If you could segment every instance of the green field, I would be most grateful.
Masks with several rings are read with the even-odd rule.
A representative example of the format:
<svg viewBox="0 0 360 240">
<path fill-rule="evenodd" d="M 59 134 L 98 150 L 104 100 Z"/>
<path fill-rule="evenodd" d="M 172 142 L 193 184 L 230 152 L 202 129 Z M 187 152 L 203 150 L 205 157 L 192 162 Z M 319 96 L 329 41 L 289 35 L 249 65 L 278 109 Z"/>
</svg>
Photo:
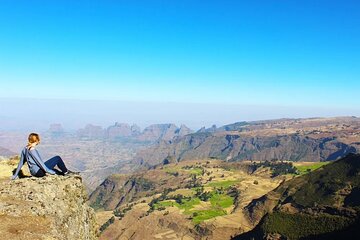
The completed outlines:
<svg viewBox="0 0 360 240">
<path fill-rule="evenodd" d="M 202 175 L 202 169 L 197 167 L 195 167 L 193 168 L 188 170 L 190 174 L 201 175 Z"/>
<path fill-rule="evenodd" d="M 233 205 L 234 199 L 231 197 L 225 194 L 219 194 L 215 193 L 210 199 L 211 205 L 215 207 L 227 208 Z"/>
<path fill-rule="evenodd" d="M 240 181 L 238 180 L 228 180 L 224 181 L 213 181 L 205 185 L 205 187 L 206 187 L 221 188 L 219 187 L 227 188 L 233 185 L 234 185 Z"/>
<path fill-rule="evenodd" d="M 205 220 L 213 218 L 219 216 L 225 215 L 227 214 L 226 211 L 225 211 L 220 208 L 219 209 L 215 209 L 201 210 L 196 211 L 196 213 L 192 220 L 194 224 L 196 224 L 200 223 Z"/>
<path fill-rule="evenodd" d="M 154 203 L 155 209 L 158 209 L 160 207 L 166 207 L 175 206 L 179 207 L 179 204 L 174 201 L 170 201 L 167 200 L 159 202 L 155 204 Z"/>
<path fill-rule="evenodd" d="M 200 204 L 201 200 L 197 197 L 193 197 L 190 199 L 186 198 L 182 199 L 182 203 L 180 204 L 174 201 L 166 200 L 158 202 L 154 204 L 154 208 L 157 209 L 160 207 L 170 207 L 170 206 L 179 208 L 184 210 L 184 214 L 188 215 L 192 215 L 192 220 L 194 224 L 196 224 L 208 219 L 215 218 L 213 217 L 225 215 L 228 213 L 223 209 L 230 207 L 234 204 L 234 198 L 229 196 L 225 194 L 220 194 L 213 191 L 212 196 L 208 199 L 211 204 L 210 209 L 198 210 L 192 210 L 196 205 Z"/>
<path fill-rule="evenodd" d="M 190 197 L 194 195 L 196 191 L 196 188 L 189 189 L 185 188 L 187 189 L 178 189 L 174 191 L 169 193 L 169 196 L 174 196 L 178 194 L 180 194 L 186 197 Z M 198 186 L 197 188 L 199 188 Z"/>
<path fill-rule="evenodd" d="M 170 167 L 166 166 L 168 167 L 164 167 L 165 172 L 168 173 L 172 174 L 173 173 L 180 172 L 178 173 L 182 172 L 186 172 L 192 174 L 198 175 L 202 175 L 202 169 L 198 167 L 193 167 L 188 169 L 179 167 L 179 166 L 174 167 Z"/>
<path fill-rule="evenodd" d="M 200 203 L 200 199 L 198 198 L 192 198 L 190 199 L 182 199 L 183 202 L 180 204 L 174 201 L 171 201 L 167 200 L 161 201 L 155 204 L 155 209 L 159 208 L 161 206 L 165 207 L 174 206 L 179 207 L 177 208 L 186 210 L 183 212 L 186 214 L 190 214 L 193 212 L 189 211 L 196 205 Z"/>
<path fill-rule="evenodd" d="M 160 207 L 168 207 L 172 206 L 184 210 L 183 214 L 190 215 L 194 224 L 197 224 L 209 219 L 227 214 L 226 208 L 233 206 L 234 202 L 234 198 L 221 191 L 217 191 L 216 189 L 226 189 L 232 186 L 237 184 L 241 180 L 238 179 L 236 180 L 213 181 L 208 183 L 202 187 L 197 187 L 191 188 L 192 192 L 191 194 L 187 194 L 188 197 L 181 198 L 181 203 L 175 202 L 177 201 L 165 200 L 155 203 L 153 208 L 157 209 Z M 169 173 L 173 173 L 183 171 L 195 175 L 202 175 L 203 169 L 199 167 L 192 167 L 184 168 L 176 167 L 164 167 L 164 170 Z M 200 195 L 195 195 L 195 193 L 201 189 L 202 192 L 204 187 L 212 187 L 213 191 L 211 191 L 206 201 L 203 194 L 207 193 L 203 193 Z M 208 202 L 209 206 L 202 209 L 195 210 L 194 207 L 202 202 L 202 200 Z"/>
<path fill-rule="evenodd" d="M 313 171 L 323 166 L 328 164 L 330 162 L 316 162 L 316 163 L 309 165 L 299 166 L 295 166 L 299 173 L 301 175 L 305 174 L 311 171 Z"/>
<path fill-rule="evenodd" d="M 183 202 L 177 206 L 181 209 L 183 209 L 186 211 L 183 213 L 187 214 L 189 214 L 192 212 L 190 211 L 194 206 L 195 205 L 196 205 L 200 203 L 200 199 L 196 197 L 197 198 L 192 198 L 189 200 L 183 199 Z"/>
</svg>

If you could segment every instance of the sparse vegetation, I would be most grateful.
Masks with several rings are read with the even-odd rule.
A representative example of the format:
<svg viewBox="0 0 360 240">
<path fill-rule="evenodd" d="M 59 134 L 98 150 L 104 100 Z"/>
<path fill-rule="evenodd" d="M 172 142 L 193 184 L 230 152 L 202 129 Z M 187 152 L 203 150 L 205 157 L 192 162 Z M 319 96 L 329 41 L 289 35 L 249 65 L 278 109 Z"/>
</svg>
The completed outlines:
<svg viewBox="0 0 360 240">
<path fill-rule="evenodd" d="M 122 208 L 118 208 L 113 211 L 113 214 L 120 219 L 121 219 L 125 216 L 126 212 L 130 211 L 132 208 L 134 204 L 133 202 L 132 204 L 128 204 L 126 207 L 121 209 Z"/>
<path fill-rule="evenodd" d="M 115 219 L 114 215 L 113 217 L 112 217 L 105 223 L 101 226 L 99 230 L 101 231 L 99 232 L 102 232 L 109 226 L 113 223 L 114 223 Z"/>
<path fill-rule="evenodd" d="M 136 180 L 135 180 L 138 185 L 142 187 L 141 188 L 145 191 L 152 190 L 154 187 L 154 183 L 148 180 L 148 179 L 143 178 L 139 177 L 141 178 L 136 178 Z"/>
<path fill-rule="evenodd" d="M 199 179 L 198 179 L 196 174 L 191 174 L 190 179 L 186 185 L 185 188 L 192 188 L 201 187 L 202 185 L 199 181 Z"/>
<path fill-rule="evenodd" d="M 265 215 L 258 226 L 254 230 L 251 234 L 258 235 L 265 235 L 275 233 L 279 234 L 285 239 L 339 239 L 344 236 L 344 239 L 353 238 L 352 233 L 358 233 L 360 208 L 359 193 L 360 179 L 358 174 L 360 167 L 360 155 L 350 154 L 348 156 L 316 170 L 302 176 L 297 177 L 285 182 L 273 191 L 272 197 L 278 194 L 279 203 L 272 212 Z M 282 208 L 286 204 L 291 204 L 293 209 Z M 252 236 L 248 234 L 244 239 Z"/>
<path fill-rule="evenodd" d="M 360 179 L 357 174 L 358 169 L 360 164 L 356 157 L 350 156 L 343 161 L 338 161 L 328 165 L 324 166 L 324 171 L 313 171 L 303 176 L 305 181 L 310 184 L 305 184 L 300 188 L 293 194 L 293 200 L 295 203 L 305 207 L 313 207 L 316 202 L 316 204 L 331 205 L 336 204 L 337 200 L 334 197 L 337 192 L 342 189 L 349 187 L 349 183 L 351 183 L 351 188 L 355 188 L 356 186 L 360 186 Z M 337 204 L 343 204 L 343 201 Z"/>
<path fill-rule="evenodd" d="M 169 172 L 167 173 L 176 177 L 179 176 L 179 172 L 175 171 L 177 172 Z"/>
<path fill-rule="evenodd" d="M 102 209 L 103 207 L 102 201 L 101 203 L 103 197 L 102 194 L 100 194 L 96 197 L 95 201 L 93 201 L 90 205 L 93 209 L 98 210 Z"/>
<path fill-rule="evenodd" d="M 285 236 L 289 239 L 298 239 L 302 238 L 331 232 L 342 229 L 350 225 L 350 224 L 356 220 L 348 218 L 326 214 L 321 214 L 317 216 L 313 216 L 304 214 L 289 214 L 281 212 L 277 212 L 270 214 L 266 217 L 263 225 L 262 226 L 263 230 L 269 233 L 278 233 Z"/>
<path fill-rule="evenodd" d="M 165 172 L 171 175 L 173 175 L 175 173 L 180 171 L 182 169 L 176 166 L 170 166 L 172 167 L 168 166 L 165 166 L 164 168 Z"/>
<path fill-rule="evenodd" d="M 290 162 L 276 161 L 266 161 L 262 162 L 253 162 L 253 164 L 249 167 L 251 172 L 254 172 L 261 167 L 268 167 L 271 169 L 272 173 L 272 177 L 275 177 L 280 175 L 289 174 L 298 174 L 297 168 L 293 166 L 294 165 Z"/>
</svg>

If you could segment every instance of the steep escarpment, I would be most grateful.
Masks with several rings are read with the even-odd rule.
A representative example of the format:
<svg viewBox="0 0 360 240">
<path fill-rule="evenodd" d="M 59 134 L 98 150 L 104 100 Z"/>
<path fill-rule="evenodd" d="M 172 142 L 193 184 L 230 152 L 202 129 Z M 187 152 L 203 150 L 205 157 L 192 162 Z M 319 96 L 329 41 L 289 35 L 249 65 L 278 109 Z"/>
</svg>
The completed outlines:
<svg viewBox="0 0 360 240">
<path fill-rule="evenodd" d="M 50 239 L 54 240 L 59 239 L 77 240 L 84 239 L 88 240 L 97 239 L 97 229 L 94 212 L 86 203 L 87 195 L 80 176 L 48 176 L 41 178 L 27 177 L 11 181 L 2 177 L 0 187 L 0 233 L 2 239 L 42 239 L 46 240 Z"/>
<path fill-rule="evenodd" d="M 335 160 L 345 156 L 349 153 L 353 153 L 360 152 L 360 119 L 355 117 L 340 117 L 336 118 L 283 119 L 248 122 L 240 122 L 223 126 L 218 128 L 215 125 L 207 129 L 203 128 L 195 133 L 178 136 L 168 141 L 160 141 L 155 145 L 149 148 L 137 152 L 134 162 L 141 165 L 155 165 L 162 162 L 166 159 L 170 158 L 174 161 L 214 158 L 229 161 L 254 160 L 266 161 L 277 160 L 314 162 Z"/>
<path fill-rule="evenodd" d="M 239 133 L 231 133 L 227 132 L 215 133 L 201 132 L 187 135 L 172 142 L 162 142 L 155 146 L 141 151 L 137 154 L 136 161 L 141 164 L 147 163 L 153 165 L 160 163 L 169 157 L 177 161 L 181 161 L 191 159 L 198 159 L 215 158 L 230 161 L 253 160 L 258 160 L 262 161 L 269 160 L 311 161 L 326 161 L 335 160 L 348 154 L 357 152 L 356 146 L 342 142 L 335 137 L 313 138 L 297 134 L 273 136 L 250 136 Z"/>
</svg>

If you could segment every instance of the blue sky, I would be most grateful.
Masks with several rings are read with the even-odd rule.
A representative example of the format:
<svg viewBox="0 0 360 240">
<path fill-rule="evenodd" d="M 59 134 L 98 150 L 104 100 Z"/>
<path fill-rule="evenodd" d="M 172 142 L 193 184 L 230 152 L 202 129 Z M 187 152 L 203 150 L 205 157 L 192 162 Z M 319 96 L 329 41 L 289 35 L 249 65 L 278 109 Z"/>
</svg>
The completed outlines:
<svg viewBox="0 0 360 240">
<path fill-rule="evenodd" d="M 198 1 L 194 0 L 170 1 L 81 1 L 20 1 L 0 0 L 0 96 L 6 98 L 73 99 L 148 102 L 163 102 L 273 106 L 298 107 L 316 107 L 329 109 L 327 113 L 335 115 L 341 114 L 336 109 L 349 109 L 348 114 L 360 112 L 360 100 L 358 93 L 360 85 L 360 3 L 356 1 L 303 0 L 299 1 L 280 0 L 276 1 Z"/>
</svg>

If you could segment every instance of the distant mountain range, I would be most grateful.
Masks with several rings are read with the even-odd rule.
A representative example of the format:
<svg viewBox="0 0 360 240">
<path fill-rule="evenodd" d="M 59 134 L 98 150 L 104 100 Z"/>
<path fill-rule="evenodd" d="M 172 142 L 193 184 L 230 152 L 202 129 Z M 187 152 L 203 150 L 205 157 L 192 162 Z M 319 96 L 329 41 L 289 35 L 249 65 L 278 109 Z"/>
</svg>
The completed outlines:
<svg viewBox="0 0 360 240">
<path fill-rule="evenodd" d="M 80 139 L 87 140 L 103 139 L 114 140 L 122 140 L 126 139 L 130 141 L 134 141 L 153 142 L 163 140 L 168 141 L 174 138 L 184 136 L 193 132 L 192 130 L 185 125 L 182 125 L 179 127 L 174 124 L 154 124 L 147 127 L 142 131 L 140 127 L 135 124 L 134 125 L 130 125 L 126 123 L 120 123 L 116 122 L 115 124 L 104 129 L 100 126 L 98 126 L 91 124 L 86 125 L 84 128 L 78 130 L 76 134 Z M 52 124 L 48 131 L 49 136 L 58 137 L 65 134 L 60 124 Z"/>
<path fill-rule="evenodd" d="M 159 164 L 177 162 L 187 160 L 201 160 L 209 158 L 220 159 L 231 162 L 247 160 L 264 161 L 269 160 L 311 161 L 315 162 L 335 160 L 349 153 L 359 152 L 360 146 L 360 119 L 355 117 L 330 118 L 285 119 L 245 122 L 239 122 L 219 127 L 202 128 L 194 132 L 185 125 L 177 126 L 172 123 L 151 125 L 142 130 L 136 125 L 131 125 L 124 123 L 116 123 L 106 128 L 90 124 L 75 132 L 68 132 L 59 124 L 52 124 L 47 132 L 41 133 L 43 142 L 39 147 L 44 157 L 50 157 L 57 154 L 63 157 L 70 167 L 83 171 L 84 182 L 93 190 L 110 174 L 135 172 L 138 168 L 147 169 Z M 0 146 L 17 153 L 26 143 L 27 133 L 16 133 L 6 132 L 0 139 Z M 7 151 L 6 155 L 13 155 Z"/>
<path fill-rule="evenodd" d="M 160 142 L 156 145 L 138 152 L 135 160 L 138 164 L 152 166 L 159 164 L 165 161 L 177 162 L 190 159 L 197 159 L 214 158 L 228 161 L 257 160 L 262 161 L 269 160 L 312 161 L 329 161 L 338 159 L 350 153 L 357 153 L 360 149 L 360 119 L 353 117 L 343 117 L 341 118 L 286 119 L 251 122 L 241 122 L 228 125 L 218 128 L 214 126 L 208 129 L 203 128 L 195 133 L 176 138 L 171 141 L 164 141 Z"/>
</svg>

